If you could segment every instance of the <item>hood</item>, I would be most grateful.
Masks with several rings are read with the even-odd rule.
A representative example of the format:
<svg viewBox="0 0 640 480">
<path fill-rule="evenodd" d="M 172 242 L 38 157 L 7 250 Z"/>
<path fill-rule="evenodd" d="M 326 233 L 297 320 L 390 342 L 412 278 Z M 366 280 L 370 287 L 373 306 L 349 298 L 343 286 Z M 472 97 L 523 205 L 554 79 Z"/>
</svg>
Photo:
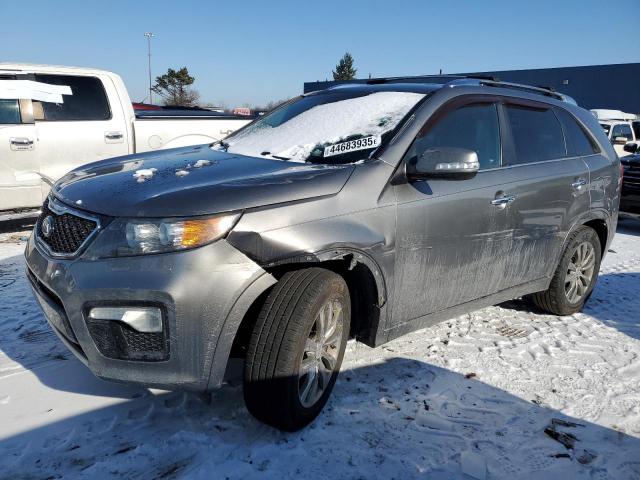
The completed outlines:
<svg viewBox="0 0 640 480">
<path fill-rule="evenodd" d="M 335 194 L 341 190 L 353 170 L 354 165 L 316 165 L 244 156 L 211 150 L 208 144 L 116 158 L 92 163 L 71 171 L 59 180 L 53 188 L 54 195 L 64 203 L 90 212 L 119 217 L 166 217 L 203 215 L 269 205 Z"/>
</svg>

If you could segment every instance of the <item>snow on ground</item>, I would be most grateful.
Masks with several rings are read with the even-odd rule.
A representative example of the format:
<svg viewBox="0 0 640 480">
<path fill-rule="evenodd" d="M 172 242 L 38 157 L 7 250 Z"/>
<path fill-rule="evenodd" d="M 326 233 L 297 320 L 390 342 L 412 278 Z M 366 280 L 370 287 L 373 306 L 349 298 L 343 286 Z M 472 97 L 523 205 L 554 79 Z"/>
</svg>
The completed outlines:
<svg viewBox="0 0 640 480">
<path fill-rule="evenodd" d="M 640 479 L 640 220 L 624 219 L 602 269 L 599 283 L 584 313 L 563 317 L 541 314 L 520 300 L 471 313 L 411 334 L 376 349 L 350 343 L 345 367 L 326 410 L 312 426 L 295 434 L 280 433 L 253 420 L 243 406 L 241 386 L 235 380 L 213 395 L 210 403 L 201 395 L 155 391 L 99 381 L 60 344 L 37 309 L 24 276 L 22 234 L 0 234 L 0 478 L 115 478 L 138 479 L 165 478 L 312 478 L 547 479 L 551 478 Z"/>
</svg>

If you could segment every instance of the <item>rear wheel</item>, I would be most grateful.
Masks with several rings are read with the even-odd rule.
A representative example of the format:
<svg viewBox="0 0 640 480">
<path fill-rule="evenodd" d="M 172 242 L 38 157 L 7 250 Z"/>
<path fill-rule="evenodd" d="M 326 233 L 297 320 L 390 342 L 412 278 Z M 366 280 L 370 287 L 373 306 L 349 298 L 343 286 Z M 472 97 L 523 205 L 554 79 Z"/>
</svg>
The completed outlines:
<svg viewBox="0 0 640 480">
<path fill-rule="evenodd" d="M 591 227 L 581 226 L 571 234 L 558 266 L 549 287 L 546 291 L 536 293 L 532 295 L 533 302 L 541 309 L 557 315 L 570 315 L 581 310 L 592 291 L 597 280 L 601 259 L 601 245 L 598 235 Z"/>
<path fill-rule="evenodd" d="M 315 419 L 326 403 L 336 380 L 342 361 L 349 333 L 350 315 L 350 300 L 347 286 L 341 276 L 323 268 L 311 268 L 286 273 L 270 293 L 261 310 L 250 339 L 245 362 L 244 383 L 244 397 L 248 410 L 258 419 L 279 429 L 290 431 L 299 430 Z"/>
</svg>

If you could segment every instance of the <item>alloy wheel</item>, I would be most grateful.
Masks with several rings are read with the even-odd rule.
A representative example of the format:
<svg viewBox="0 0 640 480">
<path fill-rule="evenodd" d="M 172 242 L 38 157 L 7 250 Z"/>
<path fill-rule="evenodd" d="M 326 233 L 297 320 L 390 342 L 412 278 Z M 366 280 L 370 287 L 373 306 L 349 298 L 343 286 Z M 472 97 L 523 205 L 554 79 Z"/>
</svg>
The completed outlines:
<svg viewBox="0 0 640 480">
<path fill-rule="evenodd" d="M 336 367 L 343 337 L 343 306 L 339 300 L 333 299 L 325 303 L 320 309 L 316 316 L 309 335 L 306 340 L 304 350 L 298 371 L 298 393 L 301 404 L 305 407 L 312 407 L 321 397 L 328 386 Z"/>
<path fill-rule="evenodd" d="M 593 245 L 589 242 L 583 242 L 576 247 L 568 265 L 567 273 L 565 279 L 565 292 L 567 299 L 571 304 L 575 304 L 582 300 L 589 288 L 594 274 L 596 256 Z"/>
</svg>

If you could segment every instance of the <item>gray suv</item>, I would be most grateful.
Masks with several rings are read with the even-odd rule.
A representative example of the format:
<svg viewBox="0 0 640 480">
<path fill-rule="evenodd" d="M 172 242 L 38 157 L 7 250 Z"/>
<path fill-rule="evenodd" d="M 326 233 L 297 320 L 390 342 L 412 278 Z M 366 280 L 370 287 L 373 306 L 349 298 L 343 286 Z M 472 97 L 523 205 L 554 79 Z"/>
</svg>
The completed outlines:
<svg viewBox="0 0 640 480">
<path fill-rule="evenodd" d="M 414 83 L 397 79 L 337 87 L 295 98 L 219 143 L 129 156 L 93 163 L 70 172 L 54 186 L 26 248 L 27 276 L 51 326 L 65 343 L 98 377 L 162 388 L 208 391 L 221 385 L 230 357 L 244 359 L 244 397 L 250 413 L 276 428 L 293 431 L 310 423 L 326 404 L 340 368 L 347 340 L 353 338 L 374 348 L 403 334 L 476 309 L 526 295 L 544 311 L 564 316 L 579 311 L 595 286 L 600 263 L 616 229 L 620 188 L 620 162 L 595 117 L 549 90 L 482 79 L 462 78 L 438 83 Z"/>
</svg>

